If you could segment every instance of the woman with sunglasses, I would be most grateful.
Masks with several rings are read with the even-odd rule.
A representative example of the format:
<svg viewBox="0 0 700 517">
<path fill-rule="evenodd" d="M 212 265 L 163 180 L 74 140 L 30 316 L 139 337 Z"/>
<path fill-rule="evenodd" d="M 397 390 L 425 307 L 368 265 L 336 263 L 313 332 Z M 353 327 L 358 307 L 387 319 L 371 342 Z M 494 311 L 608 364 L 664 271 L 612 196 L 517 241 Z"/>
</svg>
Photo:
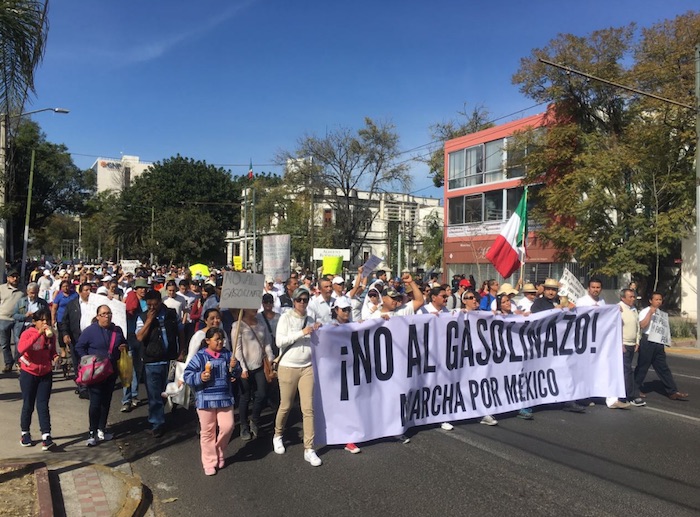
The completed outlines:
<svg viewBox="0 0 700 517">
<path fill-rule="evenodd" d="M 321 326 L 306 313 L 311 293 L 307 289 L 300 287 L 293 292 L 294 309 L 284 313 L 280 318 L 277 328 L 276 342 L 281 352 L 278 362 L 278 376 L 280 388 L 280 405 L 276 416 L 273 443 L 274 453 L 284 454 L 285 448 L 283 441 L 284 427 L 298 390 L 303 419 L 304 449 L 304 459 L 313 466 L 319 466 L 323 463 L 314 450 L 314 430 L 313 393 L 314 377 L 311 360 L 311 344 L 310 335 Z"/>
<path fill-rule="evenodd" d="M 381 308 L 382 300 L 380 294 L 384 286 L 383 282 L 381 280 L 377 280 L 370 285 L 368 292 L 365 298 L 361 313 L 361 322 L 371 318 L 372 314 Z"/>
</svg>

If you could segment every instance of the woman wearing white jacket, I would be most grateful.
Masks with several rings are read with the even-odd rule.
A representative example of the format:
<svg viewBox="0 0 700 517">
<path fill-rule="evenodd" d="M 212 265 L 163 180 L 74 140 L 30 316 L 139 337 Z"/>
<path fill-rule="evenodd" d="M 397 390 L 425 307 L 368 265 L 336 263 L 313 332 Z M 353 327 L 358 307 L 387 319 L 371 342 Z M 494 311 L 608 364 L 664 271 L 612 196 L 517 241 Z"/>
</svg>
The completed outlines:
<svg viewBox="0 0 700 517">
<path fill-rule="evenodd" d="M 311 359 L 312 355 L 311 349 L 310 334 L 320 327 L 307 312 L 310 294 L 306 288 L 300 287 L 293 292 L 293 309 L 286 312 L 281 316 L 277 326 L 276 343 L 280 350 L 280 358 L 278 366 L 278 375 L 280 391 L 280 404 L 276 417 L 273 441 L 274 453 L 284 454 L 283 434 L 284 428 L 297 391 L 299 392 L 300 402 L 303 419 L 304 449 L 304 459 L 313 466 L 319 466 L 323 463 L 314 450 L 313 384 L 314 378 Z"/>
</svg>

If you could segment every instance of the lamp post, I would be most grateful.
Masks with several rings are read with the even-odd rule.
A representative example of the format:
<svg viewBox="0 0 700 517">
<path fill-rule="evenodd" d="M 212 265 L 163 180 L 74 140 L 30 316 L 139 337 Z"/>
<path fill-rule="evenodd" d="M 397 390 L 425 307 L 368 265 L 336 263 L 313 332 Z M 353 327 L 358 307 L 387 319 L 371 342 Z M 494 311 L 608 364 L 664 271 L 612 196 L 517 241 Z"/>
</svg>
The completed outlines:
<svg viewBox="0 0 700 517">
<path fill-rule="evenodd" d="M 5 176 L 7 169 L 7 125 L 10 119 L 16 119 L 41 112 L 50 111 L 61 114 L 68 114 L 69 110 L 62 108 L 43 108 L 22 113 L 14 114 L 4 113 L 0 114 L 0 181 L 0 207 L 4 206 L 5 202 L 5 191 L 1 184 L 4 184 Z M 28 234 L 28 225 L 31 203 L 31 196 L 33 177 L 34 152 L 33 151 L 28 190 L 28 196 L 25 219 L 25 231 L 24 236 L 21 278 L 23 282 L 26 269 L 26 257 Z M 5 271 L 6 251 L 6 220 L 3 218 L 0 222 L 0 279 L 4 278 Z"/>
</svg>

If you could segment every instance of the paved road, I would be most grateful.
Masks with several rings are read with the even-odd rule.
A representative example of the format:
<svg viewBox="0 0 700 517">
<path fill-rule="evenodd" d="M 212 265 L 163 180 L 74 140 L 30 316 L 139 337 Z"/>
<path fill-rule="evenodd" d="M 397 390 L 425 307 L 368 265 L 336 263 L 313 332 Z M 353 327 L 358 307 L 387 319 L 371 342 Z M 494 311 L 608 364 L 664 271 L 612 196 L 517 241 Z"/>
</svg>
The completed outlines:
<svg viewBox="0 0 700 517">
<path fill-rule="evenodd" d="M 583 515 L 688 516 L 700 513 L 700 470 L 698 436 L 700 421 L 700 360 L 683 357 L 668 358 L 680 388 L 693 396 L 690 402 L 672 402 L 658 393 L 649 393 L 647 407 L 612 411 L 599 403 L 582 415 L 563 412 L 551 407 L 537 409 L 534 421 L 523 421 L 512 416 L 500 417 L 498 427 L 480 426 L 476 421 L 460 422 L 451 433 L 432 426 L 413 430 L 411 444 L 381 441 L 363 445 L 363 453 L 354 456 L 337 447 L 320 450 L 324 465 L 314 469 L 302 460 L 301 429 L 298 413 L 289 436 L 294 438 L 283 456 L 273 454 L 270 435 L 242 444 L 237 429 L 228 450 L 228 466 L 211 479 L 202 475 L 194 414 L 179 409 L 172 417 L 178 428 L 158 443 L 139 426 L 120 441 L 125 455 L 152 490 L 162 512 L 168 516 L 231 514 L 255 516 L 322 515 L 344 516 L 467 515 Z M 114 429 L 125 433 L 144 418 L 145 406 L 118 421 Z M 658 388 L 652 371 L 648 389 Z"/>
</svg>

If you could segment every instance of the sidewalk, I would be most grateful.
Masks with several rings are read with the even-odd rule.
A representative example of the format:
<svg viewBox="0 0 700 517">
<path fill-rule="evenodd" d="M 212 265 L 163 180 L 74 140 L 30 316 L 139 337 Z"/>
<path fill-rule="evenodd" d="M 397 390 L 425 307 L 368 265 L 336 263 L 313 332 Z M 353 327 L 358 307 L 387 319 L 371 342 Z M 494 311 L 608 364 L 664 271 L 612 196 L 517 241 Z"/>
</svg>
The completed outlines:
<svg viewBox="0 0 700 517">
<path fill-rule="evenodd" d="M 19 424 L 22 400 L 17 371 L 9 374 L 0 374 L 0 398 L 2 410 L 0 421 L 0 466 L 12 464 L 45 463 L 47 468 L 54 516 L 119 516 L 146 515 L 148 503 L 140 478 L 133 473 L 130 465 L 122 456 L 116 441 L 102 442 L 95 447 L 86 447 L 88 420 L 88 400 L 79 399 L 74 392 L 75 386 L 72 380 L 65 380 L 62 373 L 55 373 L 50 405 L 52 436 L 56 446 L 49 451 L 42 451 L 38 417 L 35 410 L 32 420 L 32 438 L 36 444 L 32 447 L 22 447 L 19 442 L 21 434 Z M 120 409 L 116 394 L 111 410 L 111 414 Z M 35 483 L 41 491 L 42 483 Z"/>
</svg>

